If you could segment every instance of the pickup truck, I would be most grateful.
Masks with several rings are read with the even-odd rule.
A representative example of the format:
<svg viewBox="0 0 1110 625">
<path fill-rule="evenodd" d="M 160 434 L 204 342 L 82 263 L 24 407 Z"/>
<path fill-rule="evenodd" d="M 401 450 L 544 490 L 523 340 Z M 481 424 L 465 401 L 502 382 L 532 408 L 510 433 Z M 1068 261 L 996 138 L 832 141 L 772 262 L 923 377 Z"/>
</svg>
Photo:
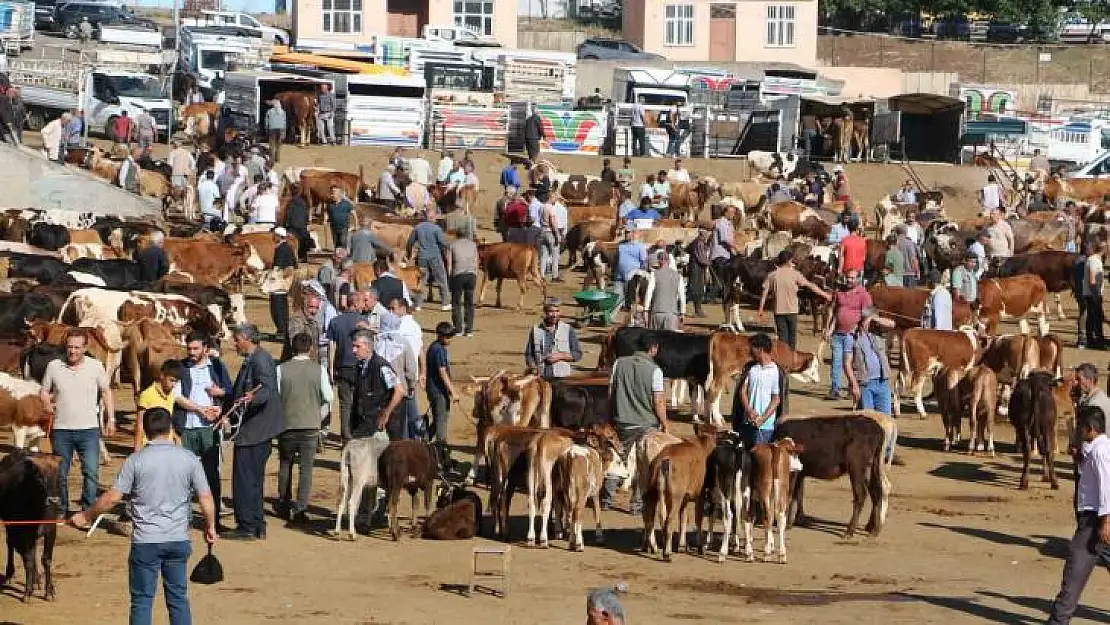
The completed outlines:
<svg viewBox="0 0 1110 625">
<path fill-rule="evenodd" d="M 291 39 L 289 32 L 282 29 L 265 25 L 252 16 L 246 13 L 222 11 L 202 11 L 198 16 L 186 17 L 182 18 L 182 26 L 200 27 L 217 26 L 237 27 L 247 32 L 252 36 L 260 38 L 267 41 L 284 45 L 289 45 Z"/>
</svg>

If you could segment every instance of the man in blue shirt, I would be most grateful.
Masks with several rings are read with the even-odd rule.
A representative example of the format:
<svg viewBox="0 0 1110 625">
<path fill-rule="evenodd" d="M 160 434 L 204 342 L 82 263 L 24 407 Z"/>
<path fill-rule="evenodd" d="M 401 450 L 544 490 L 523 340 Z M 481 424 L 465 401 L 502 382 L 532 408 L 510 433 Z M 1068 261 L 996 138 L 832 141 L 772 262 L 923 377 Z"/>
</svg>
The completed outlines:
<svg viewBox="0 0 1110 625">
<path fill-rule="evenodd" d="M 622 220 L 626 219 L 628 213 L 636 209 L 637 205 L 631 200 L 631 192 L 628 188 L 624 188 L 621 192 L 622 201 L 618 208 L 618 218 Z"/>
<path fill-rule="evenodd" d="M 847 237 L 850 233 L 848 226 L 851 216 L 849 212 L 845 211 L 841 213 L 839 221 L 831 227 L 827 240 L 828 245 L 835 246 L 839 245 L 843 239 Z"/>
<path fill-rule="evenodd" d="M 406 250 L 407 255 L 411 258 L 414 245 L 419 245 L 419 253 L 417 257 L 417 265 L 420 269 L 422 284 L 427 285 L 429 297 L 431 284 L 433 280 L 439 290 L 442 304 L 441 311 L 451 311 L 451 295 L 448 286 L 446 271 L 443 260 L 443 254 L 447 247 L 446 239 L 442 229 L 436 222 L 437 212 L 433 209 L 428 209 L 424 220 L 414 228 L 407 241 Z"/>
<path fill-rule="evenodd" d="M 500 184 L 507 193 L 510 188 L 517 189 L 521 186 L 520 177 L 518 172 L 514 163 L 510 161 L 501 172 L 500 179 Z"/>
<path fill-rule="evenodd" d="M 327 206 L 327 212 L 335 248 L 346 247 L 350 220 L 350 215 L 353 210 L 353 206 L 338 186 L 332 186 L 331 191 L 331 200 Z"/>
<path fill-rule="evenodd" d="M 646 248 L 639 238 L 638 230 L 629 229 L 627 232 L 625 241 L 618 245 L 615 267 L 614 288 L 617 293 L 623 295 L 626 283 L 631 277 L 634 272 L 645 268 L 647 263 L 647 255 Z"/>
<path fill-rule="evenodd" d="M 635 229 L 644 229 L 652 227 L 657 220 L 661 218 L 660 213 L 652 207 L 651 199 L 643 198 L 639 207 L 629 212 L 625 215 L 627 226 L 630 230 Z"/>
<path fill-rule="evenodd" d="M 440 322 L 436 327 L 437 340 L 430 345 L 425 357 L 427 395 L 435 429 L 436 440 L 441 446 L 441 453 L 447 456 L 448 446 L 447 441 L 450 405 L 458 396 L 454 388 L 450 368 L 450 361 L 447 348 L 456 332 L 452 324 L 448 322 Z"/>
</svg>

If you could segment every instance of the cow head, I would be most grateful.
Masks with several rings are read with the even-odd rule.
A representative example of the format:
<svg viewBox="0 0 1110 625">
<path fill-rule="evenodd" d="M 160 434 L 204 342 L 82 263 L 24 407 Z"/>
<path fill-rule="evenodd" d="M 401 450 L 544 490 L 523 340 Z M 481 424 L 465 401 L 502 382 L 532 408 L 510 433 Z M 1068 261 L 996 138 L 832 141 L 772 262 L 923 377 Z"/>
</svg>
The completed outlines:
<svg viewBox="0 0 1110 625">
<path fill-rule="evenodd" d="M 793 366 L 790 368 L 795 371 L 801 371 L 801 373 L 792 373 L 790 376 L 802 383 L 810 383 L 815 384 L 819 383 L 819 377 L 818 368 L 821 361 L 815 354 L 796 351 L 793 354 Z M 819 345 L 818 352 L 822 349 Z"/>
</svg>

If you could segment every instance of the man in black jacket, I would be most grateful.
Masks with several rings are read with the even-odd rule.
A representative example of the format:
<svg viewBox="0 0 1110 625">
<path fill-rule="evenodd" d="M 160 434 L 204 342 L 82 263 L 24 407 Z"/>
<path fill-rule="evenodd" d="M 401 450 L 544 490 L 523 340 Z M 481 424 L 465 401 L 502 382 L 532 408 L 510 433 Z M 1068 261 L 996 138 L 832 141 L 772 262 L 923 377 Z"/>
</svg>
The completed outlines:
<svg viewBox="0 0 1110 625">
<path fill-rule="evenodd" d="M 526 119 L 524 126 L 524 136 L 525 144 L 529 160 L 535 162 L 540 152 L 540 141 L 544 139 L 545 135 L 542 123 L 542 119 L 538 113 L 534 104 L 529 105 L 531 113 Z"/>
<path fill-rule="evenodd" d="M 271 441 L 285 430 L 285 417 L 276 382 L 276 366 L 270 354 L 259 346 L 260 335 L 257 327 L 252 324 L 244 324 L 234 329 L 233 338 L 237 350 L 244 359 L 233 387 L 232 399 L 245 404 L 241 425 L 234 442 L 235 446 L 232 469 L 233 507 L 238 528 L 223 537 L 233 540 L 265 539 L 266 529 L 263 514 L 263 493 L 266 463 L 271 452 Z"/>
<path fill-rule="evenodd" d="M 292 198 L 287 205 L 283 226 L 298 239 L 297 259 L 301 262 L 307 262 L 307 253 L 313 246 L 312 240 L 308 230 L 309 218 L 307 205 L 301 194 L 299 184 L 295 183 L 291 186 Z"/>
<path fill-rule="evenodd" d="M 275 329 L 275 334 L 283 337 L 288 326 L 289 315 L 288 296 L 288 291 L 283 287 L 270 293 L 269 299 L 271 316 Z M 272 230 L 278 245 L 274 248 L 273 265 L 273 270 L 293 269 L 297 267 L 296 256 L 288 240 L 287 232 L 282 226 Z"/>
<path fill-rule="evenodd" d="M 389 421 L 405 394 L 404 384 L 385 360 L 373 350 L 374 338 L 369 331 L 359 331 L 355 335 L 352 345 L 352 350 L 357 360 L 355 389 L 351 414 L 351 431 L 354 438 L 369 437 L 380 431 L 387 431 Z"/>
<path fill-rule="evenodd" d="M 160 231 L 154 231 L 151 235 L 149 244 L 135 255 L 135 260 L 138 265 L 139 281 L 148 283 L 158 281 L 168 273 L 170 268 L 170 263 L 162 246 L 164 242 L 164 234 Z"/>
</svg>

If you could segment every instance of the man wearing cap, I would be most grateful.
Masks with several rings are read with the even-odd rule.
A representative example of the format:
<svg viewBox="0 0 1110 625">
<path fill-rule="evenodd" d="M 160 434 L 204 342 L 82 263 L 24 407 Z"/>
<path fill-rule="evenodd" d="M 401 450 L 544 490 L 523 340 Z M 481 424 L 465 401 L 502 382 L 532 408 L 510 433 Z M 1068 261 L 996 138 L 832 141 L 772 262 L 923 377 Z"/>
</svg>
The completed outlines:
<svg viewBox="0 0 1110 625">
<path fill-rule="evenodd" d="M 526 366 L 537 371 L 545 379 L 568 377 L 572 372 L 571 363 L 578 362 L 582 356 L 582 350 L 575 329 L 560 319 L 560 308 L 558 300 L 550 299 L 543 304 L 543 319 L 531 329 L 524 351 L 524 357 Z"/>
<path fill-rule="evenodd" d="M 447 349 L 456 333 L 456 328 L 449 322 L 439 322 L 436 327 L 436 340 L 429 347 L 425 356 L 426 381 L 425 386 L 436 434 L 436 439 L 442 447 L 444 453 L 448 453 L 449 412 L 451 403 L 458 398 L 451 375 L 449 355 Z"/>
<path fill-rule="evenodd" d="M 970 304 L 978 300 L 978 281 L 975 273 L 976 255 L 969 253 L 965 255 L 964 263 L 952 269 L 951 278 L 952 299 Z"/>
<path fill-rule="evenodd" d="M 891 380 L 891 370 L 888 358 L 886 339 L 882 331 L 894 328 L 896 324 L 891 320 L 879 316 L 872 305 L 864 309 L 860 322 L 855 331 L 848 335 L 845 346 L 845 357 L 843 369 L 848 381 L 848 385 L 853 401 L 859 408 L 876 410 L 885 414 L 891 414 L 892 402 L 891 390 L 889 384 Z"/>
<path fill-rule="evenodd" d="M 269 293 L 269 300 L 271 317 L 275 328 L 275 335 L 284 339 L 288 338 L 285 333 L 288 327 L 288 285 L 292 283 L 283 279 L 273 281 L 275 289 Z M 295 269 L 297 265 L 296 254 L 288 240 L 288 234 L 284 228 L 278 227 L 272 231 L 277 244 L 274 250 L 273 263 L 274 272 L 280 272 L 285 269 Z"/>
<path fill-rule="evenodd" d="M 645 307 L 648 312 L 648 328 L 656 330 L 680 331 L 685 303 L 685 291 L 680 273 L 670 266 L 670 255 L 664 252 L 656 254 L 652 261 L 653 269 L 645 296 Z"/>
<path fill-rule="evenodd" d="M 269 145 L 270 151 L 276 161 L 280 161 L 280 151 L 286 129 L 287 122 L 285 112 L 280 101 L 275 99 L 270 102 L 270 108 L 266 113 L 264 122 Z"/>
<path fill-rule="evenodd" d="M 625 625 L 625 612 L 615 591 L 607 588 L 599 588 L 591 591 L 587 598 L 586 608 L 587 614 L 587 625 Z"/>
<path fill-rule="evenodd" d="M 833 185 L 834 197 L 836 201 L 848 201 L 850 197 L 849 185 L 843 165 L 837 164 L 833 170 L 834 174 Z"/>
</svg>

